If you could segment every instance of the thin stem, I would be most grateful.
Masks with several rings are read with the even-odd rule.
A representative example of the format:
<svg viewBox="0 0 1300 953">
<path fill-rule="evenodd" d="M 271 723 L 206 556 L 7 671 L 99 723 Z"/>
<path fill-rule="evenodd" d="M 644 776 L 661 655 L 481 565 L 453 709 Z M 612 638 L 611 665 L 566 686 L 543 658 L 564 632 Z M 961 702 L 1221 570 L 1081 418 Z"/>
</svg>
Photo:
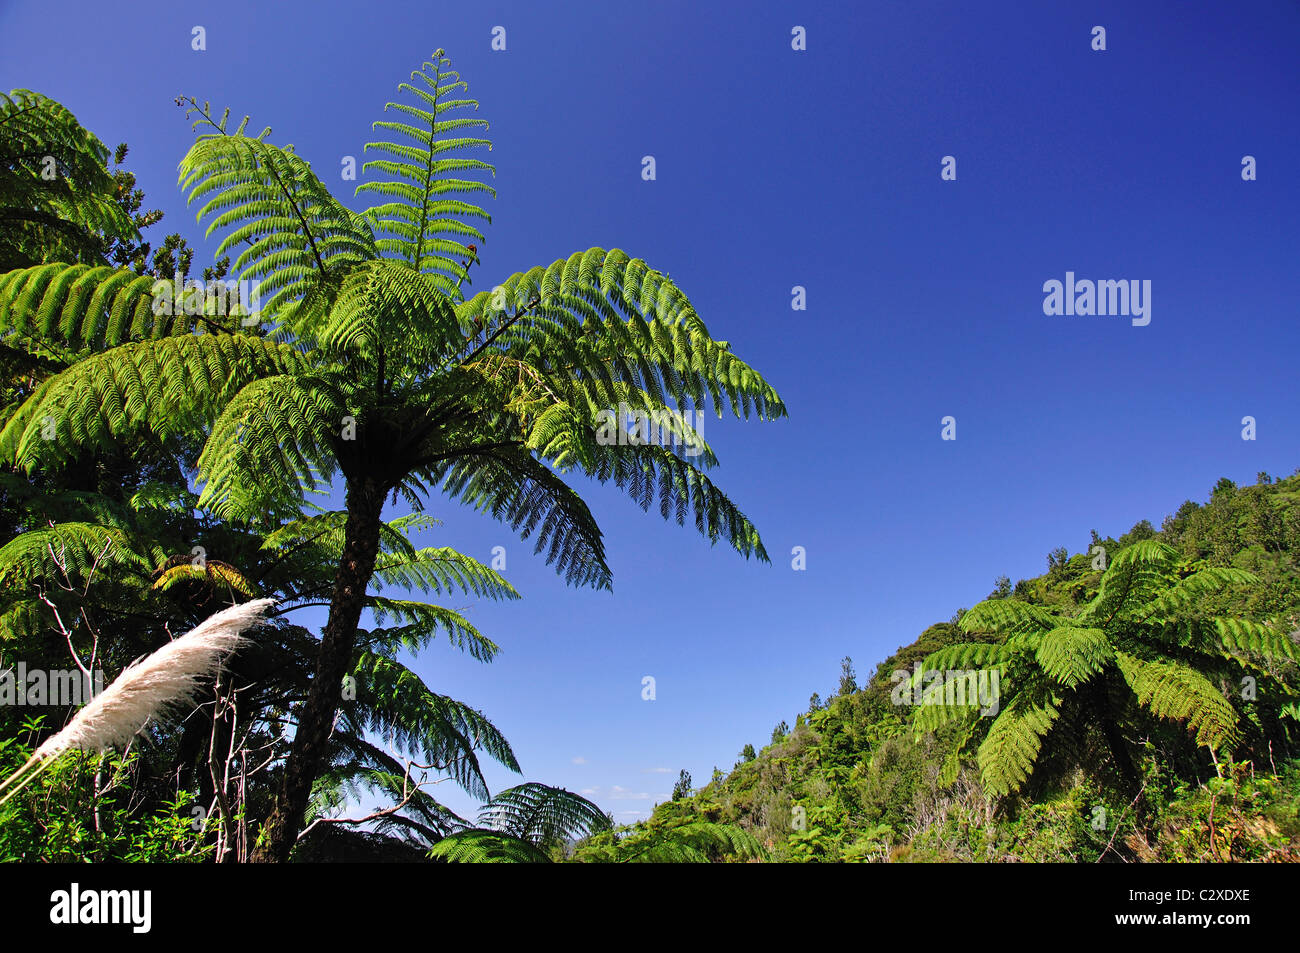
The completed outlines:
<svg viewBox="0 0 1300 953">
<path fill-rule="evenodd" d="M 54 759 L 44 759 L 36 769 L 28 773 L 19 785 L 14 788 L 0 800 L 0 808 L 24 788 L 32 780 L 37 777 L 51 764 Z M 25 765 L 7 779 L 1 787 L 10 783 L 35 759 L 34 755 Z"/>
</svg>

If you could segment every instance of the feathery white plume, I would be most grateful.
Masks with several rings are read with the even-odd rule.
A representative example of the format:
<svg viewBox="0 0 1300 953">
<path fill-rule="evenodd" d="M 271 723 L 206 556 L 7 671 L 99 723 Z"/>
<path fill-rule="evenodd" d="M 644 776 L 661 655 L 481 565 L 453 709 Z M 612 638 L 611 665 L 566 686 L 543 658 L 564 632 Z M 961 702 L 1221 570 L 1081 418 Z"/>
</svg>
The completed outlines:
<svg viewBox="0 0 1300 953">
<path fill-rule="evenodd" d="M 234 606 L 214 614 L 189 632 L 124 670 L 110 686 L 84 706 L 64 729 L 44 742 L 28 762 L 49 760 L 69 750 L 101 751 L 128 743 L 147 723 L 192 702 L 203 681 L 215 674 L 224 656 L 244 642 L 241 633 L 260 621 L 276 600 L 261 599 Z"/>
</svg>

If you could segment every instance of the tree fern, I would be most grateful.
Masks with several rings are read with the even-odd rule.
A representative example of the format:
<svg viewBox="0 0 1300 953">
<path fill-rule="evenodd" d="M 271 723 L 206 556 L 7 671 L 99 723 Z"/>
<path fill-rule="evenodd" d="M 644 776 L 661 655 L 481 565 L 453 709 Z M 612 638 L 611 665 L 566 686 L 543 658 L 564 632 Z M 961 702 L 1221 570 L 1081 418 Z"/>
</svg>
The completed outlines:
<svg viewBox="0 0 1300 953">
<path fill-rule="evenodd" d="M 567 790 L 533 782 L 529 782 L 500 792 L 480 810 L 479 823 L 483 827 L 523 839 L 541 848 L 557 845 L 568 839 L 587 836 L 609 828 L 608 818 L 595 804 Z"/>
<path fill-rule="evenodd" d="M 1252 660 L 1258 656 L 1296 661 L 1300 651 L 1289 637 L 1260 622 L 1207 615 L 1201 607 L 1205 595 L 1243 590 L 1259 583 L 1254 575 L 1234 569 L 1187 568 L 1175 550 L 1157 540 L 1145 540 L 1118 551 L 1101 577 L 1096 596 L 1069 615 L 1013 599 L 989 599 L 965 613 L 958 624 L 967 632 L 995 632 L 1003 641 L 997 646 L 961 645 L 944 648 L 925 659 L 924 668 L 996 667 L 1006 676 L 1002 710 L 988 722 L 978 754 L 984 788 L 993 795 L 1018 792 L 1039 763 L 1053 721 L 1065 711 L 1071 724 L 1095 728 L 1115 768 L 1131 782 L 1135 778 L 1126 738 L 1142 726 L 1134 714 L 1140 708 L 1157 720 L 1184 725 L 1202 748 L 1227 751 L 1240 740 L 1243 715 L 1257 716 L 1243 700 L 1239 708 L 1216 686 L 1220 679 L 1239 684 L 1243 675 L 1268 680 L 1268 705 L 1277 709 L 1294 692 Z M 932 731 L 951 720 L 962 720 L 976 733 L 983 728 L 970 707 L 926 703 L 915 712 L 913 724 L 920 731 Z M 1073 763 L 1081 750 L 1063 738 L 1050 752 L 1060 764 Z"/>
<path fill-rule="evenodd" d="M 439 492 L 508 524 L 571 584 L 609 587 L 612 578 L 599 528 L 579 494 L 562 477 L 569 469 L 615 484 L 638 503 L 751 557 L 768 558 L 753 522 L 705 474 L 718 460 L 685 417 L 667 427 L 675 446 L 601 444 L 596 418 L 621 404 L 653 415 L 712 411 L 774 420 L 787 412 L 773 387 L 708 331 L 685 293 L 662 272 L 618 249 L 591 248 L 514 275 L 465 300 L 487 213 L 471 201 L 493 189 L 477 179 L 493 170 L 473 154 L 488 142 L 470 134 L 486 124 L 463 113 L 475 105 L 440 50 L 401 90 L 411 101 L 390 105 L 364 171 L 375 177 L 357 189 L 383 201 L 360 215 L 340 204 L 292 147 L 282 146 L 189 99 L 198 139 L 180 164 L 180 183 L 223 254 L 237 250 L 236 271 L 257 284 L 262 323 L 206 321 L 165 320 L 146 306 L 143 282 L 94 269 L 38 271 L 0 283 L 0 333 L 66 361 L 69 352 L 90 353 L 37 387 L 0 429 L 0 456 L 27 470 L 70 464 L 81 454 L 143 440 L 196 442 L 200 510 L 271 534 L 308 511 L 307 496 L 338 474 L 346 490 L 347 512 L 332 579 L 316 576 L 290 595 L 289 605 L 304 605 L 324 591 L 332 604 L 276 808 L 267 822 L 260 859 L 286 858 L 326 750 L 337 685 L 355 662 L 359 626 L 373 580 L 437 591 L 458 581 L 476 594 L 508 596 L 502 581 L 462 565 L 459 579 L 430 564 L 428 554 L 385 555 L 384 504 L 391 494 L 420 509 L 430 493 Z M 423 643 L 438 629 L 485 658 L 495 650 L 461 618 L 431 610 L 412 610 L 399 629 L 377 637 L 376 650 Z M 273 587 L 323 550 L 304 539 L 278 552 L 254 584 Z"/>
</svg>

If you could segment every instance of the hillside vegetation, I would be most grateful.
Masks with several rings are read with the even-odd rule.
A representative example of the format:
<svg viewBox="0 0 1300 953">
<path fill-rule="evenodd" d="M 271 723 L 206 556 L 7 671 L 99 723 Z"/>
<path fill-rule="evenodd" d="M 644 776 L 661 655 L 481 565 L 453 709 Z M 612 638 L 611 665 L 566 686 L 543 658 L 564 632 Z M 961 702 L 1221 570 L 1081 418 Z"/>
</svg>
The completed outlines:
<svg viewBox="0 0 1300 953">
<path fill-rule="evenodd" d="M 1001 576 L 986 601 L 929 628 L 883 661 L 860 687 L 846 658 L 839 690 L 823 704 L 816 694 L 790 730 L 783 721 L 760 752 L 747 745 L 734 769 L 693 792 L 679 791 L 640 826 L 599 834 L 576 847 L 575 860 L 609 850 L 611 843 L 704 822 L 736 827 L 753 835 L 770 860 L 804 862 L 1093 861 L 1300 861 L 1300 735 L 1296 630 L 1300 617 L 1300 472 L 1276 483 L 1265 473 L 1248 488 L 1221 479 L 1205 504 L 1186 502 L 1157 529 L 1145 520 L 1117 539 L 1094 534 L 1082 553 L 1054 550 L 1046 574 L 1014 583 Z M 977 671 L 986 677 L 984 698 L 973 686 L 965 707 L 926 689 L 918 670 Z M 988 675 L 999 671 L 997 703 L 989 704 Z M 744 859 L 719 849 L 713 860 Z"/>
</svg>

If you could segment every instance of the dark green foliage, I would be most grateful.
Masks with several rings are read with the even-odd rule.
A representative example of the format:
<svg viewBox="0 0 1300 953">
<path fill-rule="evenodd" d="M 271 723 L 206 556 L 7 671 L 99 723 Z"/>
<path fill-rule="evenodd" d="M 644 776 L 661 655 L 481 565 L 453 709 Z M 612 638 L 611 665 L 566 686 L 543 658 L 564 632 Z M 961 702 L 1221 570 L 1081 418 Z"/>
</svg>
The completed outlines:
<svg viewBox="0 0 1300 953">
<path fill-rule="evenodd" d="M 197 799 L 197 791 L 169 791 L 160 783 L 143 792 L 136 782 L 139 775 L 138 754 L 95 756 L 79 753 L 60 760 L 0 810 L 0 862 L 93 863 L 116 862 L 199 862 L 211 859 L 213 848 L 210 838 L 204 837 L 203 824 L 189 806 Z M 35 718 L 24 723 L 21 733 L 0 739 L 0 776 L 8 776 L 30 755 L 40 731 Z"/>
<path fill-rule="evenodd" d="M 680 772 L 678 780 L 675 783 L 672 792 L 672 800 L 677 801 L 690 797 L 692 793 L 693 783 L 690 773 L 684 769 Z"/>
<path fill-rule="evenodd" d="M 740 861 L 763 857 L 763 848 L 751 834 L 741 827 L 698 818 L 657 816 L 649 821 L 627 828 L 620 828 L 585 839 L 576 847 L 572 860 L 584 863 L 698 863 Z"/>
<path fill-rule="evenodd" d="M 846 656 L 842 661 L 840 678 L 837 693 L 840 696 L 852 695 L 858 691 L 858 686 L 851 657 Z"/>
<path fill-rule="evenodd" d="M 105 262 L 106 242 L 139 238 L 138 224 L 118 200 L 119 189 L 128 183 L 115 179 L 108 169 L 109 149 L 96 137 L 83 128 L 66 107 L 36 92 L 20 89 L 0 94 L 0 273 L 30 264 L 51 261 Z M 125 147 L 118 147 L 118 163 L 125 155 Z"/>
</svg>

